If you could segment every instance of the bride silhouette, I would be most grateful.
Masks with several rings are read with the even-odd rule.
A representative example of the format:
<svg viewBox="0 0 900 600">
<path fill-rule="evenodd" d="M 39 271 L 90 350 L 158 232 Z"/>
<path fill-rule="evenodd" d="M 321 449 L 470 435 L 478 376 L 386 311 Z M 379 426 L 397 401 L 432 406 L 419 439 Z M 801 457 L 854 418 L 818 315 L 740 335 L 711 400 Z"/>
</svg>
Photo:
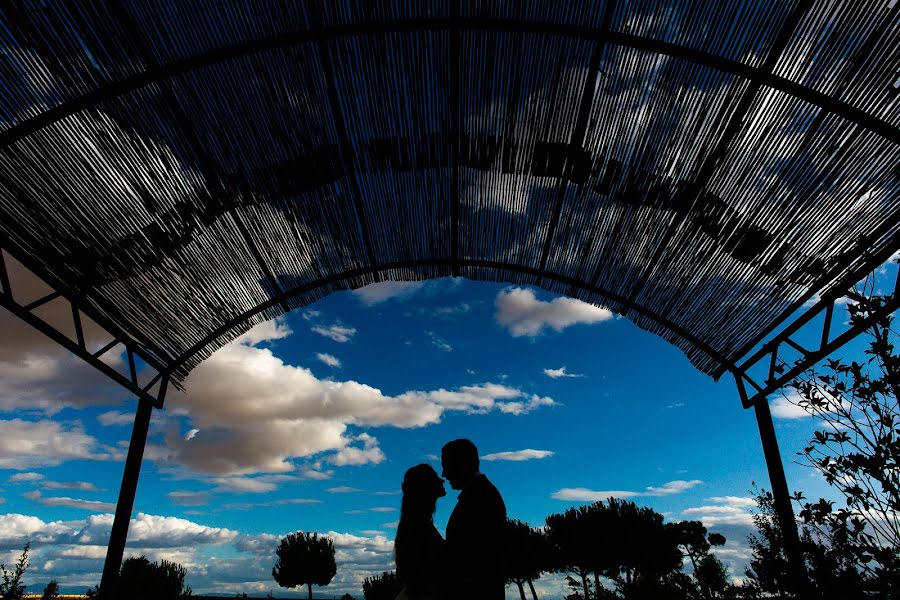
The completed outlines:
<svg viewBox="0 0 900 600">
<path fill-rule="evenodd" d="M 429 464 L 419 464 L 407 470 L 403 479 L 401 511 L 395 542 L 396 574 L 405 586 L 395 600 L 437 600 L 444 561 L 444 540 L 434 526 L 433 519 L 437 499 L 445 495 L 444 482 Z"/>
</svg>

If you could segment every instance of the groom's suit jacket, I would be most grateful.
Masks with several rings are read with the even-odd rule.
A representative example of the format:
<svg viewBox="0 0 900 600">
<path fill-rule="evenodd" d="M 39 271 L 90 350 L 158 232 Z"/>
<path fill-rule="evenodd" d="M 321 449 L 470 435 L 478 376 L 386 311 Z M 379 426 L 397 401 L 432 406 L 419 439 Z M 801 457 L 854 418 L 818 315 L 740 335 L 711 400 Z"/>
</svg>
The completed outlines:
<svg viewBox="0 0 900 600">
<path fill-rule="evenodd" d="M 503 571 L 504 534 L 506 519 L 506 507 L 498 490 L 483 474 L 479 475 L 460 492 L 457 503 L 449 519 L 446 529 L 446 544 L 448 567 L 449 596 L 477 600 L 503 600 L 505 593 L 505 579 Z"/>
</svg>

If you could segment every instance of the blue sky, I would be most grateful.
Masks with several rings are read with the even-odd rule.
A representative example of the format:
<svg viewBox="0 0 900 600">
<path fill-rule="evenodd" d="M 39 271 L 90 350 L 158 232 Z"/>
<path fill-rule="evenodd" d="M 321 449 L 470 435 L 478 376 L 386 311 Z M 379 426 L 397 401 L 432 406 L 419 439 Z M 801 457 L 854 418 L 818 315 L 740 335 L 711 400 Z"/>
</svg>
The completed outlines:
<svg viewBox="0 0 900 600">
<path fill-rule="evenodd" d="M 155 412 L 126 553 L 178 560 L 189 567 L 188 582 L 196 591 L 263 592 L 277 587 L 269 576 L 278 537 L 294 530 L 315 530 L 336 537 L 339 576 L 323 593 L 361 595 L 361 578 L 391 568 L 391 544 L 398 515 L 400 482 L 405 468 L 424 461 L 436 465 L 442 443 L 464 435 L 476 442 L 483 457 L 483 470 L 504 494 L 509 515 L 539 526 L 548 514 L 613 495 L 653 507 L 671 520 L 700 519 L 730 539 L 719 555 L 739 577 L 746 560 L 751 484 L 768 485 L 754 414 L 742 409 L 731 378 L 717 383 L 694 369 L 678 349 L 605 310 L 535 289 L 448 279 L 416 283 L 388 283 L 332 295 L 318 303 L 261 326 L 219 351 L 190 375 L 185 393 L 171 393 L 164 411 Z M 0 554 L 7 563 L 28 539 L 34 547 L 27 583 L 37 588 L 53 577 L 73 592 L 98 582 L 132 418 L 133 400 L 4 312 L 0 399 Z M 816 423 L 777 399 L 773 408 L 790 486 L 810 496 L 833 496 L 813 470 L 793 462 Z M 456 498 L 452 491 L 439 505 L 435 520 L 442 531 Z M 539 588 L 557 595 L 559 580 L 545 577 Z M 846 352 L 859 357 L 862 345 L 855 343 Z M 880 273 L 892 277 L 895 264 Z"/>
</svg>

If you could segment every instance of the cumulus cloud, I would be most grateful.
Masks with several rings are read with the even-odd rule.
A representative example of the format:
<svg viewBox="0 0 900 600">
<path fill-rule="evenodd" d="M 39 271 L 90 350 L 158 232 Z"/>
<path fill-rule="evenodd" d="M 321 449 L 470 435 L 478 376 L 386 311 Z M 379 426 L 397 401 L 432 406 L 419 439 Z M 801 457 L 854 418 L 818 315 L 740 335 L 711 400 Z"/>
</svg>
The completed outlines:
<svg viewBox="0 0 900 600">
<path fill-rule="evenodd" d="M 625 499 L 639 497 L 657 497 L 677 494 L 704 483 L 700 480 L 675 480 L 666 483 L 659 487 L 649 486 L 643 491 L 611 490 L 605 491 L 597 491 L 586 488 L 563 488 L 551 494 L 554 499 L 570 501 L 585 501 L 589 502 L 602 501 L 612 498 Z"/>
<path fill-rule="evenodd" d="M 500 292 L 495 301 L 497 322 L 506 328 L 514 337 L 539 335 L 546 327 L 559 332 L 570 326 L 581 323 L 590 324 L 612 319 L 614 315 L 611 311 L 575 299 L 560 297 L 548 302 L 537 299 L 534 292 L 526 288 L 511 288 Z"/>
<path fill-rule="evenodd" d="M 393 298 L 398 298 L 410 296 L 424 287 L 425 282 L 405 281 L 385 281 L 373 283 L 361 288 L 357 289 L 352 292 L 361 302 L 369 306 L 381 303 Z"/>
<path fill-rule="evenodd" d="M 584 377 L 584 374 L 568 373 L 565 366 L 563 366 L 557 369 L 543 369 L 543 373 L 547 376 L 555 379 L 558 378 L 577 378 Z"/>
<path fill-rule="evenodd" d="M 44 419 L 36 421 L 28 421 L 20 419 L 0 420 L 0 468 L 13 469 L 26 469 L 47 466 L 54 466 L 68 460 L 80 459 L 93 460 L 112 460 L 118 457 L 118 452 L 111 448 L 101 445 L 93 436 L 86 434 L 80 422 L 61 422 Z"/>
<path fill-rule="evenodd" d="M 341 368 L 341 361 L 336 357 L 330 354 L 324 353 L 317 353 L 316 356 L 318 360 L 327 365 L 334 368 Z"/>
<path fill-rule="evenodd" d="M 350 341 L 355 335 L 357 331 L 356 328 L 345 326 L 337 323 L 329 326 L 316 325 L 311 328 L 312 331 L 339 343 L 345 343 Z"/>
<path fill-rule="evenodd" d="M 522 450 L 493 453 L 482 456 L 482 460 L 491 461 L 522 461 L 547 458 L 553 455 L 554 451 L 527 449 Z"/>
<path fill-rule="evenodd" d="M 353 381 L 320 380 L 308 369 L 286 364 L 261 344 L 266 337 L 257 335 L 258 343 L 250 343 L 245 339 L 224 346 L 192 372 L 186 383 L 186 394 L 175 390 L 166 401 L 171 410 L 188 417 L 191 428 L 199 431 L 189 440 L 174 428 L 167 434 L 165 447 L 153 448 L 152 455 L 159 461 L 180 463 L 200 472 L 222 476 L 246 475 L 259 472 L 284 473 L 304 470 L 304 476 L 326 478 L 330 473 L 296 464 L 296 459 L 310 459 L 324 454 L 325 464 L 341 465 L 376 464 L 386 459 L 376 438 L 369 433 L 351 432 L 349 428 L 386 426 L 416 428 L 438 423 L 447 410 L 479 414 L 493 411 L 520 414 L 555 404 L 552 398 L 530 395 L 509 386 L 491 383 L 467 386 L 452 390 L 409 391 L 393 396 L 386 395 L 377 388 Z"/>
</svg>

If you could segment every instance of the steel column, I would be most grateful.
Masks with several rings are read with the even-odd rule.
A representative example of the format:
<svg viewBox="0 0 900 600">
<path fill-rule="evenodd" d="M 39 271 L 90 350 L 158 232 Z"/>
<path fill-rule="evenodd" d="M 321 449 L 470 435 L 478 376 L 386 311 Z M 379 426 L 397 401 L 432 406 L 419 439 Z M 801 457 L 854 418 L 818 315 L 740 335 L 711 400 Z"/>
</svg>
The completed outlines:
<svg viewBox="0 0 900 600">
<path fill-rule="evenodd" d="M 809 579 L 806 572 L 804 559 L 801 549 L 797 525 L 791 503 L 791 496 L 788 488 L 768 402 L 764 397 L 755 402 L 754 406 L 772 491 L 777 520 L 781 530 L 785 553 L 787 558 L 791 587 L 797 598 L 805 599 L 812 597 Z"/>
<path fill-rule="evenodd" d="M 123 474 L 116 510 L 100 585 L 100 599 L 105 600 L 112 600 L 121 564 L 137 487 L 146 440 L 153 406 L 151 402 L 142 396 L 139 400 Z M 161 396 L 165 393 L 167 379 L 163 378 Z"/>
</svg>

